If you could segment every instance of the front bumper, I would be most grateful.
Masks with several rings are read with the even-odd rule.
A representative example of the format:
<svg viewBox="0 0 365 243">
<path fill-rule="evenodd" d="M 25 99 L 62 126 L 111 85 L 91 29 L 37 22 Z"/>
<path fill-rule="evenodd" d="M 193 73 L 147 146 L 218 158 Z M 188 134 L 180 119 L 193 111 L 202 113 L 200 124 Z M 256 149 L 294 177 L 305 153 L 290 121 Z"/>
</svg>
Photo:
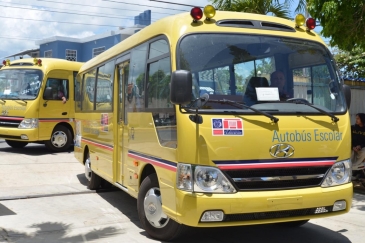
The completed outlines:
<svg viewBox="0 0 365 243">
<path fill-rule="evenodd" d="M 38 128 L 31 129 L 27 129 L 9 128 L 0 128 L 0 138 L 6 139 L 13 140 L 28 142 L 38 141 L 39 140 L 38 133 Z M 28 137 L 28 139 L 21 139 L 22 135 L 24 135 Z"/>
<path fill-rule="evenodd" d="M 166 213 L 180 223 L 191 226 L 201 227 L 233 226 L 271 223 L 302 220 L 338 215 L 348 212 L 351 207 L 353 192 L 352 182 L 337 187 L 324 188 L 319 187 L 313 188 L 273 191 L 240 192 L 233 194 L 214 194 L 192 193 L 176 190 L 177 213 L 173 213 L 166 210 Z M 341 211 L 310 214 L 297 214 L 301 211 L 325 207 L 331 207 L 335 202 L 340 200 L 346 201 L 346 209 Z M 209 210 L 222 210 L 225 216 L 223 221 L 219 222 L 200 222 L 201 217 L 204 212 Z"/>
</svg>

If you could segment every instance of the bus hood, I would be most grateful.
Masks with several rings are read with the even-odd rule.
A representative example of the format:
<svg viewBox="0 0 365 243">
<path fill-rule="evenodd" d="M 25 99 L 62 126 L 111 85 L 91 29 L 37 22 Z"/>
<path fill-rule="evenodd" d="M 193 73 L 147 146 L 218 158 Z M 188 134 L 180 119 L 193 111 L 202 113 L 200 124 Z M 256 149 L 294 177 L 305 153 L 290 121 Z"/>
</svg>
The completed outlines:
<svg viewBox="0 0 365 243">
<path fill-rule="evenodd" d="M 35 101 L 25 100 L 27 101 L 17 100 L 6 100 L 2 99 L 1 101 L 0 99 L 0 116 L 3 117 L 25 117 L 25 114 L 29 107 L 33 106 L 34 102 Z"/>
<path fill-rule="evenodd" d="M 311 116 L 280 116 L 276 115 L 280 120 L 276 123 L 271 122 L 270 119 L 264 116 L 253 115 L 247 116 L 234 116 L 202 115 L 203 120 L 203 124 L 197 124 L 190 119 L 188 115 L 180 114 L 178 122 L 178 161 L 180 162 L 215 166 L 219 167 L 226 164 L 243 163 L 262 163 L 275 161 L 288 162 L 293 163 L 297 161 L 301 162 L 308 161 L 331 161 L 331 163 L 337 160 L 348 159 L 350 155 L 351 134 L 348 114 L 337 116 L 341 119 L 335 123 L 331 121 L 330 117 L 321 115 Z M 184 124 L 182 127 L 179 122 Z"/>
</svg>

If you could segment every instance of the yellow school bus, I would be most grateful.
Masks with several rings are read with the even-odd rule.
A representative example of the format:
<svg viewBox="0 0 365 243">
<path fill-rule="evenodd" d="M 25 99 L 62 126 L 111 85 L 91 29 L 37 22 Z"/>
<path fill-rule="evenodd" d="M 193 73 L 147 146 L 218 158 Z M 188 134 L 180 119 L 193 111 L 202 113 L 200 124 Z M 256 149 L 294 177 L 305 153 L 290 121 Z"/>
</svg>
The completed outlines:
<svg viewBox="0 0 365 243">
<path fill-rule="evenodd" d="M 74 80 L 82 64 L 83 63 L 51 58 L 44 58 L 38 59 L 26 58 L 12 61 L 8 60 L 3 61 L 3 66 L 0 70 L 0 139 L 4 139 L 8 145 L 14 148 L 22 148 L 29 143 L 44 143 L 48 149 L 54 152 L 66 151 L 72 145 L 74 137 L 74 104 L 75 84 Z"/>
<path fill-rule="evenodd" d="M 275 17 L 254 14 L 216 11 L 210 5 L 203 10 L 195 7 L 191 13 L 184 13 L 159 20 L 87 62 L 81 68 L 77 78 L 81 99 L 76 102 L 76 129 L 75 156 L 85 167 L 85 174 L 90 189 L 98 189 L 112 184 L 136 198 L 139 218 L 147 233 L 158 240 L 172 240 L 188 227 L 216 227 L 276 223 L 291 226 L 299 226 L 312 219 L 343 214 L 350 210 L 353 191 L 351 180 L 350 143 L 350 122 L 348 108 L 350 97 L 349 89 L 340 78 L 332 56 L 321 38 L 314 32 L 311 18 L 304 27 L 305 18 L 299 14 L 295 22 Z M 99 72 L 101 84 L 107 75 L 112 87 L 112 96 L 106 101 L 98 100 L 98 94 L 104 92 L 104 85 L 99 85 Z M 93 106 L 84 103 L 89 90 L 94 93 Z M 273 79 L 278 73 L 284 77 L 279 83 Z"/>
</svg>

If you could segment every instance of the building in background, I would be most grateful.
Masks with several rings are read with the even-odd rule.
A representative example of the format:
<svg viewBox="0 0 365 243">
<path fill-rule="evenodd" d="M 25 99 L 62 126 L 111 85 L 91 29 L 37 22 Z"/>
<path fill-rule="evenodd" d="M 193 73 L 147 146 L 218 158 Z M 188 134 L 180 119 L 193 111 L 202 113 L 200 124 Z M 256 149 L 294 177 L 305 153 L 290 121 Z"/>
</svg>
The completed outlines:
<svg viewBox="0 0 365 243">
<path fill-rule="evenodd" d="M 64 59 L 72 61 L 85 62 L 103 52 L 147 26 L 151 24 L 151 10 L 147 10 L 142 13 L 134 17 L 134 26 L 125 28 L 120 27 L 117 31 L 110 31 L 105 33 L 84 38 L 75 38 L 56 36 L 51 37 L 36 41 L 35 44 L 39 46 L 39 49 L 25 51 L 10 55 L 5 58 L 22 58 L 26 55 L 33 57 L 48 57 Z"/>
</svg>

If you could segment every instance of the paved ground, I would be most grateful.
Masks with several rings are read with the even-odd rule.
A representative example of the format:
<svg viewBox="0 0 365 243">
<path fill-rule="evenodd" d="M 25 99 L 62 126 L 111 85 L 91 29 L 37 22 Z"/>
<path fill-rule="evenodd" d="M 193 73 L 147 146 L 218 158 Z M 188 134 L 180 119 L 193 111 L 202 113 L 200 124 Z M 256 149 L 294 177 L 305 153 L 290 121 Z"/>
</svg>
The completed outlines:
<svg viewBox="0 0 365 243">
<path fill-rule="evenodd" d="M 34 243 L 97 242 L 108 242 L 137 243 L 160 242 L 149 238 L 140 226 L 136 209 L 136 200 L 120 190 L 98 192 L 86 190 L 83 167 L 74 159 L 72 151 L 66 153 L 52 154 L 45 150 L 44 145 L 33 145 L 20 150 L 10 149 L 4 142 L 0 141 L 0 242 Z M 365 234 L 364 226 L 365 222 L 365 196 L 355 193 L 351 212 L 341 216 L 314 220 L 300 228 L 292 229 L 271 225 L 210 229 L 192 229 L 178 242 L 201 243 L 236 243 L 240 242 L 261 243 L 281 243 L 285 242 L 302 243 L 343 243 L 347 242 L 360 243 L 364 242 Z"/>
</svg>

